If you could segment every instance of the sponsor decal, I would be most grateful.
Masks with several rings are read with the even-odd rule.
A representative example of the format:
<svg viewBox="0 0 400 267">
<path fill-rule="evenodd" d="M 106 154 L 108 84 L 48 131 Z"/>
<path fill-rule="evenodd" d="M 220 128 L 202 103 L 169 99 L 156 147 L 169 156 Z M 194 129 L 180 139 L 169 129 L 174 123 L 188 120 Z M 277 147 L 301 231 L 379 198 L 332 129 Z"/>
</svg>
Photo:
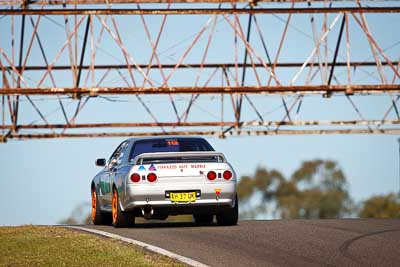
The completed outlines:
<svg viewBox="0 0 400 267">
<path fill-rule="evenodd" d="M 218 188 L 214 190 L 216 194 L 216 196 L 219 196 L 222 190 Z"/>
<path fill-rule="evenodd" d="M 166 145 L 169 146 L 179 146 L 179 144 L 178 140 L 174 139 L 170 140 L 166 140 Z"/>
<path fill-rule="evenodd" d="M 155 164 L 151 164 L 149 168 L 149 171 L 156 171 L 157 170 L 155 166 L 153 165 Z"/>
<path fill-rule="evenodd" d="M 138 169 L 138 171 L 146 171 L 146 169 L 142 164 Z"/>
<path fill-rule="evenodd" d="M 203 171 L 199 171 L 200 175 L 204 175 L 204 172 Z"/>
<path fill-rule="evenodd" d="M 190 167 L 196 169 L 205 169 L 206 165 L 204 164 L 191 164 Z"/>
<path fill-rule="evenodd" d="M 179 167 L 176 165 L 160 165 L 159 164 L 158 169 L 176 169 Z"/>
<path fill-rule="evenodd" d="M 207 165 L 203 164 L 169 164 L 167 165 L 158 165 L 158 169 L 172 169 L 170 170 L 179 169 L 190 169 L 188 168 L 195 169 L 205 169 Z"/>
</svg>

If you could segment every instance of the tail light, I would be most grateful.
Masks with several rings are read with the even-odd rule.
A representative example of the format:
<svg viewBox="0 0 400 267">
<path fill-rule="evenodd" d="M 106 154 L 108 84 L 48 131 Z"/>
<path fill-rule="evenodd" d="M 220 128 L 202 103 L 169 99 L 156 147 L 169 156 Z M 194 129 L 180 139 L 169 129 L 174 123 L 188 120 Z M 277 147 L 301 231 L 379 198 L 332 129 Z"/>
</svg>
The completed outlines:
<svg viewBox="0 0 400 267">
<path fill-rule="evenodd" d="M 147 180 L 150 182 L 155 182 L 157 179 L 157 175 L 154 173 L 149 173 L 147 176 Z"/>
<path fill-rule="evenodd" d="M 137 173 L 133 173 L 130 178 L 131 178 L 131 181 L 136 183 L 140 181 L 140 175 Z"/>
<path fill-rule="evenodd" d="M 207 178 L 210 180 L 215 180 L 217 176 L 216 172 L 212 171 L 209 171 L 207 174 Z"/>
<path fill-rule="evenodd" d="M 231 179 L 233 175 L 231 171 L 227 170 L 223 172 L 223 177 L 226 181 L 227 180 Z"/>
</svg>

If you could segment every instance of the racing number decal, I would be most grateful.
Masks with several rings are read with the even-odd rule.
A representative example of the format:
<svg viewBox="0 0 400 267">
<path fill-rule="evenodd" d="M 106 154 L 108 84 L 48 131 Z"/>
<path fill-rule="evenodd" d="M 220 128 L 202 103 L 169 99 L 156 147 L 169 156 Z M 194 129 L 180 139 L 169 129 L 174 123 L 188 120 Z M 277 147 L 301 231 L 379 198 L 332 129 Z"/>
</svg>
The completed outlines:
<svg viewBox="0 0 400 267">
<path fill-rule="evenodd" d="M 110 179 L 109 175 L 102 175 L 100 181 L 100 188 L 103 195 L 110 193 L 111 191 Z"/>
</svg>

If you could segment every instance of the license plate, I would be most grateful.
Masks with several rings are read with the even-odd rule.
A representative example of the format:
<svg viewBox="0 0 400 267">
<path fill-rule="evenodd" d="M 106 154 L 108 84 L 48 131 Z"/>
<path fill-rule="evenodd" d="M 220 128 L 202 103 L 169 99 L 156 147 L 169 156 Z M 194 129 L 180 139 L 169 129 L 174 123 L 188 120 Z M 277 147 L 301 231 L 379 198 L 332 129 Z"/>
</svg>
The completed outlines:
<svg viewBox="0 0 400 267">
<path fill-rule="evenodd" d="M 171 203 L 172 202 L 194 202 L 196 199 L 196 192 L 188 192 L 172 193 L 171 191 L 170 196 Z"/>
</svg>

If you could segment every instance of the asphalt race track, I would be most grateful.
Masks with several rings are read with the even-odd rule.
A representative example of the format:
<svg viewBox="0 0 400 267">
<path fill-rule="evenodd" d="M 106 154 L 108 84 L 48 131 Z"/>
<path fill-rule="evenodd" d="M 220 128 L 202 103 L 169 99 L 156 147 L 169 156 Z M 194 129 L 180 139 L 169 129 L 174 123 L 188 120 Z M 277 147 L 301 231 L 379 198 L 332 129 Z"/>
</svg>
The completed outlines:
<svg viewBox="0 0 400 267">
<path fill-rule="evenodd" d="M 400 219 L 349 219 L 347 220 L 286 220 L 264 221 L 240 221 L 239 225 L 231 227 L 223 227 L 215 225 L 199 226 L 189 223 L 138 224 L 135 228 L 116 229 L 109 226 L 97 226 L 89 225 L 83 227 L 98 229 L 137 240 L 160 247 L 211 266 L 319 266 L 323 265 L 342 266 L 400 266 Z"/>
</svg>

